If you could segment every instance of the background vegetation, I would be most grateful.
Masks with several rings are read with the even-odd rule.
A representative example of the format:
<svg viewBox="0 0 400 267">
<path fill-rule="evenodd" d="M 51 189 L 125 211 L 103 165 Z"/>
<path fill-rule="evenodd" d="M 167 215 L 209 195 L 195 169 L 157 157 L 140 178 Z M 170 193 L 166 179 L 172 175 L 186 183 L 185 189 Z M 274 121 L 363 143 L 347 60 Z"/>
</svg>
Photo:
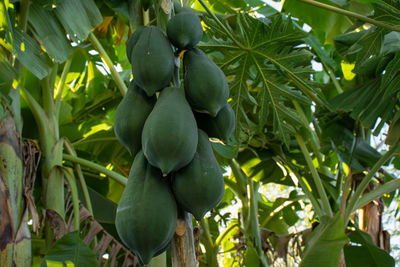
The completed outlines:
<svg viewBox="0 0 400 267">
<path fill-rule="evenodd" d="M 221 165 L 226 169 L 224 199 L 199 223 L 193 222 L 176 235 L 170 249 L 154 261 L 153 266 L 177 266 L 198 260 L 200 266 L 299 266 L 362 266 L 394 266 L 395 260 L 390 255 L 390 236 L 381 214 L 390 204 L 397 217 L 397 192 L 400 182 L 396 174 L 400 167 L 399 149 L 400 31 L 400 2 L 393 0 L 286 0 L 279 11 L 260 0 L 218 0 L 180 1 L 156 0 L 148 12 L 142 10 L 140 1 L 110 0 L 99 1 L 89 0 L 1 0 L 0 8 L 0 266 L 52 266 L 57 262 L 71 262 L 77 265 L 96 266 L 100 264 L 121 266 L 136 265 L 136 258 L 121 243 L 114 226 L 116 206 L 121 196 L 132 160 L 129 154 L 116 140 L 113 130 L 115 109 L 125 93 L 132 74 L 125 50 L 126 41 L 139 25 L 152 24 L 164 29 L 169 17 L 176 12 L 189 11 L 200 15 L 205 32 L 199 47 L 221 67 L 227 77 L 230 87 L 230 103 L 236 114 L 236 134 L 225 144 L 214 142 L 213 148 Z M 187 256 L 177 253 L 183 248 Z"/>
</svg>

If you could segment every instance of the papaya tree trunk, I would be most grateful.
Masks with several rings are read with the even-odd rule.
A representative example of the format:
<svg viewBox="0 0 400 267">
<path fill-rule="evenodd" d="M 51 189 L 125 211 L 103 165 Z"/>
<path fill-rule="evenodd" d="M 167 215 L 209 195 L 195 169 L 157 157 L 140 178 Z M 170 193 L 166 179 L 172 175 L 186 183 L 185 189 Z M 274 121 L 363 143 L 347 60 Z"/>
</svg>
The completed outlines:
<svg viewBox="0 0 400 267">
<path fill-rule="evenodd" d="M 390 236 L 387 231 L 383 230 L 382 218 L 382 214 L 384 209 L 384 205 L 381 197 L 370 202 L 359 210 L 359 228 L 364 231 L 371 235 L 372 239 L 377 247 L 381 248 L 390 253 Z M 374 190 L 375 186 L 371 184 L 365 193 L 367 193 L 372 190 Z"/>
<path fill-rule="evenodd" d="M 192 223 L 192 219 L 190 214 L 185 212 L 183 215 L 178 218 L 178 220 L 175 234 L 171 242 L 171 259 L 173 267 L 194 267 L 198 266 L 198 262 L 197 262 L 194 244 L 193 230 Z"/>
<path fill-rule="evenodd" d="M 31 238 L 29 229 L 27 224 L 28 216 L 25 207 L 23 195 L 23 165 L 21 148 L 20 135 L 10 111 L 0 103 L 0 197 L 0 266 L 8 267 L 9 266 L 31 266 Z"/>
</svg>

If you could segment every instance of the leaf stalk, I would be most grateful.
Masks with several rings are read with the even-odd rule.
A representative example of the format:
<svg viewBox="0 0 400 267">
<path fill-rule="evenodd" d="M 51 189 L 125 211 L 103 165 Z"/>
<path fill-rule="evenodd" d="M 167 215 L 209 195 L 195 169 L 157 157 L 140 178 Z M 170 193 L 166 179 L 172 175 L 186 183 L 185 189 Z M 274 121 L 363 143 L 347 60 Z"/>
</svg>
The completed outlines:
<svg viewBox="0 0 400 267">
<path fill-rule="evenodd" d="M 296 0 L 316 7 L 317 7 L 330 11 L 343 15 L 350 17 L 352 17 L 360 20 L 377 26 L 383 28 L 387 29 L 391 31 L 395 31 L 400 32 L 400 26 L 396 26 L 387 24 L 368 17 L 366 16 L 361 15 L 357 13 L 353 12 L 340 8 L 323 3 L 312 0 Z"/>
<path fill-rule="evenodd" d="M 321 199 L 323 210 L 329 217 L 332 217 L 332 212 L 326 192 L 324 188 L 320 177 L 313 163 L 308 150 L 303 139 L 300 135 L 296 135 L 296 138 L 302 152 L 306 160 L 307 164 L 309 168 L 318 192 Z"/>
<path fill-rule="evenodd" d="M 76 156 L 72 156 L 67 154 L 63 154 L 63 159 L 74 163 L 78 163 L 82 165 L 102 173 L 106 175 L 120 184 L 124 186 L 126 186 L 127 180 L 127 178 L 100 165 L 85 159 Z"/>
<path fill-rule="evenodd" d="M 107 66 L 108 67 L 115 82 L 123 97 L 124 96 L 125 96 L 127 92 L 127 88 L 121 77 L 118 73 L 113 64 L 110 58 L 105 50 L 99 41 L 96 37 L 92 32 L 90 32 L 88 37 L 92 44 L 99 53 L 104 62 Z"/>
</svg>

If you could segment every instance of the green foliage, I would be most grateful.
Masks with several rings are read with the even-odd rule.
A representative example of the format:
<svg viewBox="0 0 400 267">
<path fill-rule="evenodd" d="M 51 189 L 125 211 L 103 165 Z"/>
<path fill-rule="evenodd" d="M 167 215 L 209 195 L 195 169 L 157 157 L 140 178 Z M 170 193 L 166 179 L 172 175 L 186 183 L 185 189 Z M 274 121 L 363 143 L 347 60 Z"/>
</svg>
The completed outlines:
<svg viewBox="0 0 400 267">
<path fill-rule="evenodd" d="M 386 141 L 391 146 L 397 145 L 398 133 L 400 34 L 394 31 L 292 0 L 284 1 L 282 13 L 260 0 L 234 0 L 174 1 L 174 9 L 168 15 L 166 1 L 113 1 L 44 0 L 40 1 L 0 1 L 0 118 L 11 110 L 17 122 L 24 126 L 20 140 L 50 140 L 35 123 L 34 112 L 24 100 L 19 100 L 21 90 L 27 91 L 43 110 L 57 110 L 44 116 L 51 126 L 51 137 L 57 136 L 59 150 L 63 137 L 69 138 L 78 156 L 127 177 L 132 165 L 132 157 L 116 138 L 113 127 L 119 127 L 117 107 L 122 98 L 117 87 L 129 83 L 133 67 L 134 82 L 142 80 L 142 87 L 153 87 L 151 94 L 173 82 L 179 85 L 178 60 L 166 38 L 160 31 L 154 46 L 141 40 L 140 32 L 150 27 L 138 28 L 145 22 L 154 30 L 156 25 L 164 31 L 170 15 L 189 11 L 201 19 L 205 32 L 198 46 L 223 71 L 230 88 L 229 103 L 233 111 L 236 126 L 234 135 L 229 139 L 233 119 L 220 119 L 221 112 L 211 120 L 223 122 L 224 135 L 207 133 L 224 141 L 210 144 L 221 167 L 237 162 L 237 169 L 225 168 L 225 193 L 217 207 L 213 208 L 195 230 L 203 233 L 199 239 L 200 266 L 216 266 L 220 260 L 224 266 L 276 264 L 290 254 L 288 264 L 298 264 L 302 255 L 303 265 L 327 266 L 338 262 L 340 249 L 344 248 L 346 266 L 372 265 L 393 266 L 393 258 L 374 244 L 369 236 L 358 230 L 345 234 L 343 230 L 348 222 L 339 217 L 325 218 L 320 206 L 321 197 L 316 181 L 320 180 L 334 214 L 340 214 L 352 199 L 361 179 L 382 157 L 379 145 L 374 148 L 373 135 L 386 136 L 385 124 L 390 125 Z M 83 176 L 79 197 L 86 206 L 85 186 L 88 192 L 95 220 L 118 241 L 115 223 L 116 203 L 120 200 L 124 187 L 95 168 L 80 165 Z M 197 129 L 183 94 L 179 92 L 181 101 L 171 101 L 168 108 L 162 110 L 153 124 L 161 128 L 153 133 L 142 135 L 145 140 L 152 134 L 159 140 L 169 136 L 175 143 L 186 138 L 197 140 Z M 335 0 L 323 2 L 393 26 L 399 26 L 400 6 L 396 1 L 361 0 L 349 2 Z M 80 240 L 77 233 L 68 234 L 49 250 L 44 260 L 77 261 L 80 265 L 95 266 L 97 261 Z M 392 203 L 399 183 L 390 169 L 381 170 L 379 164 L 378 172 L 370 176 L 377 189 L 362 196 L 357 206 L 382 195 L 386 205 Z M 48 177 L 40 174 L 40 166 L 34 188 L 37 209 L 47 208 L 41 199 Z M 44 230 L 35 237 L 33 257 L 36 265 L 41 263 L 40 255 L 46 254 Z M 299 238 L 303 234 L 294 232 L 298 225 L 310 227 L 309 220 L 317 224 L 305 250 Z M 154 144 L 153 151 L 162 151 L 168 162 L 173 151 L 163 144 Z M 206 82 L 210 76 L 201 68 L 194 72 L 198 85 Z M 310 153 L 303 153 L 294 138 L 295 134 L 303 137 Z M 165 210 L 164 204 L 141 224 L 146 226 Z M 169 241 L 150 251 L 152 257 L 168 248 Z M 135 69 L 147 64 L 151 65 L 142 79 Z M 194 146 L 182 158 L 186 165 L 193 159 Z M 142 53 L 149 48 L 157 56 L 151 61 Z M 275 198 L 268 189 L 275 183 L 273 195 L 283 187 L 286 191 Z M 89 35 L 97 37 L 102 49 L 91 44 Z M 161 77 L 160 70 L 169 75 L 154 87 L 153 82 Z M 304 157 L 309 158 L 317 171 L 313 172 Z M 399 161 L 396 157 L 392 162 L 395 169 L 399 169 Z M 69 162 L 60 160 L 58 165 L 73 166 Z M 159 172 L 156 177 L 163 183 L 167 181 Z M 148 12 L 142 12 L 143 2 L 147 2 Z M 159 103 L 163 100 L 164 91 L 157 95 Z M 25 18 L 25 2 L 31 2 Z M 304 217 L 304 210 L 310 210 L 311 203 L 314 209 Z M 207 105 L 211 97 L 208 93 L 204 98 Z M 128 197 L 145 196 L 139 192 Z M 44 150 L 44 145 L 39 142 L 37 148 Z M 112 64 L 105 67 L 106 57 Z M 291 244 L 295 244 L 299 250 L 292 250 Z M 53 192 L 61 192 L 61 184 Z M 57 202 L 65 197 L 60 193 Z M 182 104 L 187 112 L 177 107 Z M 200 189 L 190 185 L 191 190 Z M 344 245 L 349 239 L 353 243 Z M 78 245 L 81 251 L 74 250 Z M 146 75 L 153 71 L 152 77 Z"/>
<path fill-rule="evenodd" d="M 301 125 L 301 121 L 299 117 L 290 106 L 283 107 L 287 101 L 295 100 L 307 104 L 311 102 L 298 89 L 293 88 L 296 86 L 305 92 L 319 99 L 317 91 L 310 85 L 309 76 L 312 72 L 309 63 L 312 55 L 308 49 L 296 47 L 300 44 L 301 38 L 305 37 L 306 33 L 299 29 L 291 20 L 280 15 L 274 15 L 265 20 L 255 19 L 247 15 L 236 15 L 234 29 L 225 21 L 225 27 L 235 32 L 236 41 L 225 38 L 225 29 L 210 19 L 205 20 L 210 29 L 206 31 L 208 41 L 198 46 L 208 52 L 213 52 L 215 61 L 222 69 L 230 82 L 230 95 L 232 99 L 231 105 L 235 113 L 235 120 L 237 124 L 235 135 L 238 139 L 241 129 L 249 129 L 255 132 L 259 132 L 266 126 L 272 127 L 272 132 L 277 133 L 283 142 L 288 145 L 290 141 L 290 135 L 295 133 L 295 128 Z M 249 103 L 252 108 L 246 108 Z"/>
<path fill-rule="evenodd" d="M 311 26 L 314 32 L 328 42 L 332 42 L 332 38 L 337 35 L 342 33 L 346 30 L 351 26 L 351 22 L 349 19 L 342 15 L 315 7 L 298 1 L 292 0 L 284 1 L 282 12 L 289 14 L 297 18 Z M 333 1 L 321 1 L 323 3 L 329 4 Z M 335 2 L 342 2 L 339 4 L 344 5 L 344 1 L 334 1 Z"/>
<path fill-rule="evenodd" d="M 342 217 L 339 212 L 335 217 L 329 219 L 324 222 L 320 222 L 320 224 L 314 229 L 312 233 L 309 237 L 307 241 L 306 249 L 302 258 L 301 267 L 314 266 L 338 266 L 340 258 L 340 254 L 342 250 L 344 244 L 348 242 L 348 239 L 344 232 L 343 221 Z"/>
<path fill-rule="evenodd" d="M 46 50 L 49 55 L 53 57 L 56 62 L 61 63 L 68 59 L 72 52 L 72 48 L 67 39 L 65 35 L 63 30 L 58 22 L 52 12 L 43 8 L 37 3 L 33 3 L 30 7 L 30 18 L 29 20 L 34 30 L 35 37 L 41 42 L 43 46 Z"/>
<path fill-rule="evenodd" d="M 352 267 L 361 266 L 380 266 L 384 267 L 395 266 L 394 259 L 385 251 L 375 246 L 374 242 L 369 234 L 358 229 L 351 232 L 349 236 L 351 242 L 353 242 L 353 245 L 346 245 L 344 248 L 344 254 L 346 261 L 346 266 Z"/>
<path fill-rule="evenodd" d="M 51 266 L 57 264 L 65 265 L 73 263 L 76 266 L 99 266 L 95 255 L 91 249 L 80 239 L 77 232 L 72 232 L 65 235 L 52 246 L 44 258 L 40 266 L 42 267 Z"/>
</svg>

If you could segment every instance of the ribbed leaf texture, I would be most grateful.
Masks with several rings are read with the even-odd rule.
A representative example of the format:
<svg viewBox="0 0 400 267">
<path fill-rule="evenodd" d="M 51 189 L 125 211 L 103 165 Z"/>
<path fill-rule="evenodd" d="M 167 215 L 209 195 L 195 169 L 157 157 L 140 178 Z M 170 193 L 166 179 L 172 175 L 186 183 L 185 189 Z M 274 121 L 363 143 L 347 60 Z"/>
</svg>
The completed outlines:
<svg viewBox="0 0 400 267">
<path fill-rule="evenodd" d="M 274 15 L 268 18 L 257 19 L 245 14 L 240 14 L 229 19 L 231 21 L 235 20 L 235 26 L 223 20 L 226 30 L 212 19 L 205 17 L 204 20 L 209 27 L 205 33 L 206 37 L 199 47 L 211 55 L 214 61 L 224 72 L 229 82 L 230 90 L 231 104 L 235 112 L 237 125 L 235 135 L 238 139 L 241 129 L 247 129 L 257 132 L 263 132 L 266 126 L 271 126 L 273 133 L 278 135 L 287 146 L 290 140 L 290 135 L 295 133 L 297 127 L 301 125 L 301 121 L 293 106 L 292 101 L 294 100 L 302 104 L 311 104 L 311 100 L 324 105 L 325 102 L 321 96 L 319 90 L 313 84 L 310 78 L 313 73 L 310 62 L 313 55 L 307 47 L 300 46 L 301 39 L 308 35 L 289 19 L 279 14 Z M 249 103 L 256 104 L 256 110 L 253 110 L 254 118 L 246 115 Z M 234 33 L 235 40 L 226 37 L 226 31 Z"/>
</svg>

